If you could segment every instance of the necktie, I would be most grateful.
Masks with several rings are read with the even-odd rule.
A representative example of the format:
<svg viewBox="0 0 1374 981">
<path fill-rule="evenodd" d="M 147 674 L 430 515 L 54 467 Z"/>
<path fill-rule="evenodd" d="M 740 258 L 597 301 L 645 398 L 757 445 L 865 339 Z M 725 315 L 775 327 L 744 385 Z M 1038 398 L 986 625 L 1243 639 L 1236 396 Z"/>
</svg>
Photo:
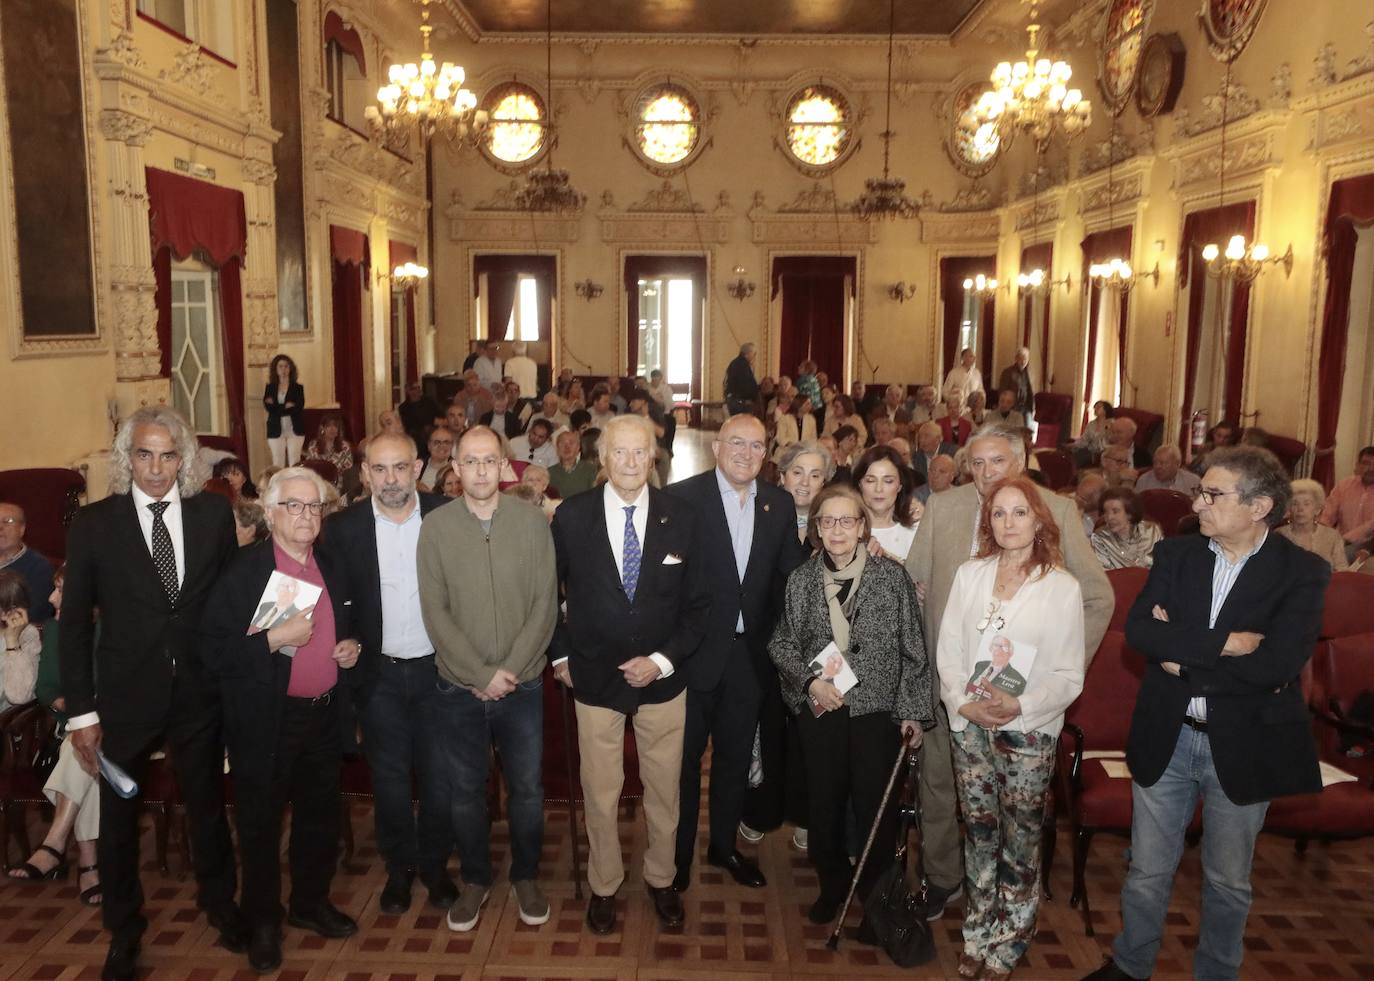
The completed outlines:
<svg viewBox="0 0 1374 981">
<path fill-rule="evenodd" d="M 631 602 L 633 602 L 639 576 L 642 556 L 640 543 L 633 522 L 634 506 L 623 507 L 626 515 L 624 535 L 622 583 L 627 596 Z"/>
<path fill-rule="evenodd" d="M 176 558 L 170 533 L 162 516 L 171 503 L 166 501 L 159 501 L 147 505 L 153 515 L 152 540 L 152 555 L 156 570 L 171 603 L 175 606 L 179 593 L 179 586 L 176 563 Z"/>
</svg>

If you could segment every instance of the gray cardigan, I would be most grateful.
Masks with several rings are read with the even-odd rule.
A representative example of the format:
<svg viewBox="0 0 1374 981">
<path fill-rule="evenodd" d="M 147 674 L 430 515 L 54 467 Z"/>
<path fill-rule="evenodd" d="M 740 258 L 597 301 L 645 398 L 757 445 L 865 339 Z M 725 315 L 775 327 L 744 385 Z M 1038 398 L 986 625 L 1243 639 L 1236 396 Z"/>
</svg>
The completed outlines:
<svg viewBox="0 0 1374 981">
<path fill-rule="evenodd" d="M 888 711 L 895 721 L 911 719 L 927 727 L 934 723 L 931 675 L 923 637 L 923 630 L 913 585 L 903 566 L 884 557 L 869 557 L 857 588 L 850 628 L 850 650 L 844 653 L 861 682 L 844 697 L 852 716 Z M 783 698 L 795 714 L 807 707 L 804 686 L 814 674 L 808 665 L 833 638 L 823 586 L 822 555 L 817 555 L 796 569 L 787 581 L 784 610 L 768 648 L 781 677 Z"/>
</svg>

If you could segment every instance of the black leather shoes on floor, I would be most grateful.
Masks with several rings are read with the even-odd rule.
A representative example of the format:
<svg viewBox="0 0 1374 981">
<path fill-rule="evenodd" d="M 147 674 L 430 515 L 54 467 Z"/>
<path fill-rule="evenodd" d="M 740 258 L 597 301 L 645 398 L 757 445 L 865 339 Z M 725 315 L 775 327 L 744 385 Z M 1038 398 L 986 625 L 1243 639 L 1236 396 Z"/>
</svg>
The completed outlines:
<svg viewBox="0 0 1374 981">
<path fill-rule="evenodd" d="M 609 935 L 616 927 L 616 901 L 615 896 L 601 896 L 593 894 L 590 900 L 586 917 L 588 926 L 597 935 Z"/>
<path fill-rule="evenodd" d="M 137 975 L 137 962 L 141 948 L 140 939 L 129 941 L 112 941 L 101 974 L 102 981 L 134 981 Z"/>
<path fill-rule="evenodd" d="M 664 927 L 675 928 L 682 926 L 684 919 L 684 910 L 680 895 L 672 886 L 659 888 L 648 886 L 647 889 L 657 915 Z"/>
<path fill-rule="evenodd" d="M 313 909 L 298 911 L 294 910 L 289 913 L 287 922 L 294 927 L 308 930 L 328 939 L 338 939 L 347 937 L 356 933 L 358 929 L 356 922 L 326 901 Z"/>
<path fill-rule="evenodd" d="M 275 972 L 282 964 L 282 944 L 281 931 L 278 925 L 254 927 L 251 931 L 248 946 L 248 961 L 251 968 L 258 973 L 265 974 Z"/>
<path fill-rule="evenodd" d="M 832 923 L 845 899 L 843 894 L 832 895 L 822 892 L 809 909 L 806 917 L 813 923 L 824 925 Z"/>
<path fill-rule="evenodd" d="M 1137 979 L 1127 974 L 1116 965 L 1113 959 L 1109 958 L 1099 969 L 1084 977 L 1081 981 L 1150 981 L 1149 977 Z"/>
<path fill-rule="evenodd" d="M 445 869 L 436 876 L 424 878 L 424 882 L 428 891 L 428 901 L 430 906 L 437 909 L 448 909 L 458 899 L 459 891 L 453 880 Z"/>
<path fill-rule="evenodd" d="M 389 915 L 399 915 L 407 912 L 411 904 L 411 891 L 414 873 L 408 870 L 401 873 L 390 875 L 380 895 L 379 908 L 382 913 Z"/>
<path fill-rule="evenodd" d="M 676 873 L 671 886 L 673 890 L 679 893 L 683 893 L 687 891 L 691 883 L 691 870 L 690 865 L 686 866 L 679 866 Z"/>
<path fill-rule="evenodd" d="M 219 944 L 232 953 L 243 953 L 247 950 L 249 942 L 249 929 L 238 907 L 233 902 L 222 907 L 206 911 L 207 922 L 220 933 Z"/>
<path fill-rule="evenodd" d="M 746 858 L 739 851 L 734 851 L 724 856 L 708 854 L 707 859 L 708 864 L 727 870 L 738 884 L 753 888 L 760 888 L 766 886 L 766 880 L 759 868 L 755 863 Z"/>
</svg>

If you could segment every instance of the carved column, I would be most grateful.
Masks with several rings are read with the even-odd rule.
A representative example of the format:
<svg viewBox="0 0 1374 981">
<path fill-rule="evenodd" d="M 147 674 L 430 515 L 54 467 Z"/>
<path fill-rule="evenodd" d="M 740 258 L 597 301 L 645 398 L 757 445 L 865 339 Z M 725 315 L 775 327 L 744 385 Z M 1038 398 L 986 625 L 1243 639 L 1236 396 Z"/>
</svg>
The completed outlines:
<svg viewBox="0 0 1374 981">
<path fill-rule="evenodd" d="M 247 225 L 247 239 L 244 275 L 244 318 L 246 361 L 248 367 L 267 365 L 279 346 L 275 243 L 275 214 L 274 187 L 276 172 L 270 160 L 253 157 L 243 160 L 245 180 L 244 190 Z"/>
</svg>

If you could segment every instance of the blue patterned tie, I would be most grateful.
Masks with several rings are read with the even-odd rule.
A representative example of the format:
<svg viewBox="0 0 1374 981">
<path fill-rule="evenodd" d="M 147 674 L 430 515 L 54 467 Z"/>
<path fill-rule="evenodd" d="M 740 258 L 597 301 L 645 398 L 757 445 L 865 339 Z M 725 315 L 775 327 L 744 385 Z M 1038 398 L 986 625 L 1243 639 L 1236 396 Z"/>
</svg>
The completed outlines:
<svg viewBox="0 0 1374 981">
<path fill-rule="evenodd" d="M 623 507 L 626 515 L 623 552 L 623 571 L 622 575 L 623 587 L 629 600 L 633 603 L 639 576 L 642 556 L 640 543 L 633 522 L 634 506 Z"/>
</svg>

